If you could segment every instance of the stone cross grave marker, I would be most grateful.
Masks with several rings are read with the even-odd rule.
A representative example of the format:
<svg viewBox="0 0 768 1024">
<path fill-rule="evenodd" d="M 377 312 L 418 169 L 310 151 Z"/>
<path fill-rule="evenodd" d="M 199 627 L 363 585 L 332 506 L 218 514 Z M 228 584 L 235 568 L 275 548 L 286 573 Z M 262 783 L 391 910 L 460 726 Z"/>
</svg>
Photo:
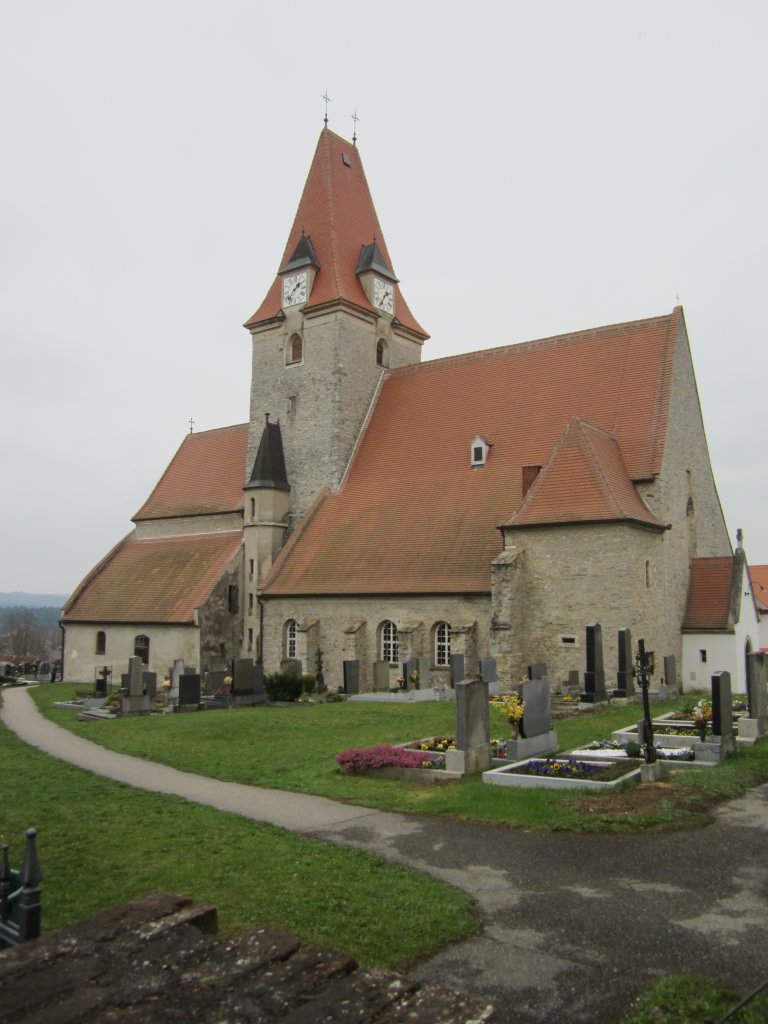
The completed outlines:
<svg viewBox="0 0 768 1024">
<path fill-rule="evenodd" d="M 618 658 L 617 687 L 613 692 L 613 696 L 619 698 L 629 698 L 635 694 L 633 665 L 634 667 L 631 633 L 630 628 L 623 628 L 618 630 Z"/>
<path fill-rule="evenodd" d="M 605 676 L 603 664 L 603 652 L 601 627 L 599 622 L 586 626 L 586 647 L 587 665 L 584 680 L 584 691 L 581 695 L 581 701 L 585 703 L 599 703 L 608 700 L 605 688 Z"/>
<path fill-rule="evenodd" d="M 343 660 L 343 689 L 346 694 L 355 694 L 359 693 L 360 664 L 358 660 Z"/>
</svg>

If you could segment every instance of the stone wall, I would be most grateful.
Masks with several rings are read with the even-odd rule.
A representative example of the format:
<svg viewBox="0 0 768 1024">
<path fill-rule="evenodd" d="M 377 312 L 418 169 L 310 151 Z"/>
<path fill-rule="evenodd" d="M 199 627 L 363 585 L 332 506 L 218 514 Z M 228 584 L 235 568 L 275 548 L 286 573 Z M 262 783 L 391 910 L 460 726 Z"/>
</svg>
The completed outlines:
<svg viewBox="0 0 768 1024">
<path fill-rule="evenodd" d="M 243 528 L 243 514 L 241 509 L 235 512 L 215 515 L 200 515 L 147 520 L 138 521 L 135 526 L 135 539 L 155 539 L 169 537 L 208 534 L 237 531 Z"/>
<path fill-rule="evenodd" d="M 251 424 L 248 453 L 248 469 L 252 468 L 267 412 L 273 422 L 279 419 L 291 492 L 291 523 L 295 523 L 323 487 L 338 487 L 384 370 L 376 361 L 376 344 L 381 338 L 386 344 L 388 366 L 395 367 L 421 360 L 421 344 L 393 327 L 388 319 L 342 305 L 306 314 L 300 309 L 290 309 L 284 322 L 254 331 L 251 396 Z M 286 347 L 294 333 L 303 339 L 303 360 L 297 364 L 286 364 Z"/>
<path fill-rule="evenodd" d="M 180 658 L 190 665 L 198 666 L 200 658 L 200 628 L 193 624 L 160 624 L 154 623 L 120 624 L 98 623 L 90 624 L 68 623 L 65 629 L 63 682 L 94 684 L 96 671 L 107 664 L 113 668 L 113 684 L 120 686 L 120 674 L 128 671 L 128 659 L 134 655 L 134 643 L 137 635 L 147 635 L 150 641 L 148 668 L 162 678 L 175 659 Z M 101 629 L 106 633 L 106 648 L 104 654 L 96 654 L 96 633 Z"/>
<path fill-rule="evenodd" d="M 226 571 L 198 611 L 198 618 L 200 629 L 200 648 L 198 660 L 191 663 L 203 673 L 217 666 L 227 665 L 230 661 L 240 656 L 243 633 L 244 611 L 247 595 L 243 585 L 242 549 L 231 562 Z M 237 586 L 238 598 L 236 611 L 230 611 L 230 586 Z"/>
<path fill-rule="evenodd" d="M 379 626 L 386 620 L 393 621 L 408 637 L 408 654 L 430 658 L 430 680 L 421 682 L 422 686 L 451 682 L 449 667 L 437 668 L 434 664 L 434 627 L 443 620 L 456 629 L 455 649 L 465 651 L 467 672 L 477 670 L 476 660 L 490 654 L 490 595 L 464 596 L 439 595 L 411 596 L 383 595 L 379 597 L 264 598 L 264 672 L 275 672 L 284 654 L 284 631 L 287 620 L 295 619 L 300 623 L 317 621 L 314 634 L 323 652 L 324 675 L 327 686 L 332 689 L 343 685 L 343 660 L 360 660 L 360 692 L 372 691 L 372 664 L 381 656 Z M 305 652 L 309 671 L 314 672 L 314 650 Z M 390 672 L 392 686 L 400 670 L 399 659 Z"/>
</svg>

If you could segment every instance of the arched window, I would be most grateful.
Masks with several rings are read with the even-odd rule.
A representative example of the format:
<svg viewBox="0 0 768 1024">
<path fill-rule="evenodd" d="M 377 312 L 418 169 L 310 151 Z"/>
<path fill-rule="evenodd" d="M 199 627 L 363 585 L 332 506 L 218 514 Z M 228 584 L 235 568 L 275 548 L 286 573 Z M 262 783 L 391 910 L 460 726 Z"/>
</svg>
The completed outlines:
<svg viewBox="0 0 768 1024">
<path fill-rule="evenodd" d="M 96 646 L 95 653 L 103 656 L 106 652 L 106 632 L 101 630 L 96 633 Z"/>
<path fill-rule="evenodd" d="M 380 640 L 381 660 L 390 664 L 396 664 L 398 660 L 398 633 L 396 625 L 391 621 L 384 621 L 380 628 Z"/>
<path fill-rule="evenodd" d="M 286 351 L 286 364 L 292 364 L 301 363 L 303 358 L 303 342 L 300 335 L 294 333 L 288 341 Z"/>
<path fill-rule="evenodd" d="M 150 641 L 148 636 L 141 634 L 143 635 L 137 635 L 134 642 L 134 656 L 140 657 L 145 665 L 149 665 L 149 653 Z"/>
<path fill-rule="evenodd" d="M 296 654 L 297 622 L 294 618 L 286 622 L 285 631 L 285 656 L 289 659 L 296 659 Z"/>
<path fill-rule="evenodd" d="M 434 662 L 436 666 L 446 666 L 450 665 L 451 646 L 451 632 L 450 625 L 445 622 L 440 622 L 435 626 L 434 633 Z"/>
</svg>

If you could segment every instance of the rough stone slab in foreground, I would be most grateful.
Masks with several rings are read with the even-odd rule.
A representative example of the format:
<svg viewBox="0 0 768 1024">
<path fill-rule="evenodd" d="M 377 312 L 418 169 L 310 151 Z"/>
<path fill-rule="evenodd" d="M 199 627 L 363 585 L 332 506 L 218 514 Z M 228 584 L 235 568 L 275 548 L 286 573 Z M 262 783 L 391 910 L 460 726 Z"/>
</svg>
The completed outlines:
<svg viewBox="0 0 768 1024">
<path fill-rule="evenodd" d="M 158 893 L 103 911 L 57 933 L 0 953 L 0 1024 L 76 1024 L 179 1024 L 207 1024 L 211 1021 L 245 1024 L 407 1024 L 485 1024 L 498 1020 L 492 1008 L 389 971 L 359 967 L 353 959 L 334 950 L 301 946 L 295 937 L 266 927 L 234 939 L 217 939 L 217 909 L 172 894 Z"/>
</svg>

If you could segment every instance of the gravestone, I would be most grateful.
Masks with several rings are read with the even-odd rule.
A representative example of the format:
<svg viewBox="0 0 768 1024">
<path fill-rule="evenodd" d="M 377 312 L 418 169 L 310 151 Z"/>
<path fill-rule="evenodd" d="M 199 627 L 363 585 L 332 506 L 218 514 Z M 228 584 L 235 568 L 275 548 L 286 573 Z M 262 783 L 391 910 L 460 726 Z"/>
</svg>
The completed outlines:
<svg viewBox="0 0 768 1024">
<path fill-rule="evenodd" d="M 419 657 L 418 660 L 419 684 L 421 690 L 430 688 L 430 659 L 423 657 Z"/>
<path fill-rule="evenodd" d="M 753 741 L 768 731 L 768 712 L 766 688 L 765 663 L 765 654 L 755 652 L 749 654 L 746 661 L 747 679 L 748 716 L 743 716 L 738 719 L 738 735 L 740 741 L 749 740 Z"/>
<path fill-rule="evenodd" d="M 360 664 L 358 660 L 343 660 L 343 689 L 345 694 L 355 694 L 359 693 Z"/>
<path fill-rule="evenodd" d="M 232 689 L 233 695 L 242 696 L 251 696 L 253 693 L 253 672 L 254 664 L 253 660 L 249 658 L 241 659 L 235 659 Z"/>
<path fill-rule="evenodd" d="M 568 671 L 567 693 L 572 696 L 578 696 L 581 688 L 580 683 L 580 673 L 576 668 Z"/>
<path fill-rule="evenodd" d="M 659 688 L 659 697 L 663 700 L 674 699 L 678 697 L 679 693 L 677 679 L 677 668 L 675 655 L 666 655 L 663 660 L 663 682 Z"/>
<path fill-rule="evenodd" d="M 520 760 L 545 753 L 556 752 L 558 748 L 558 739 L 556 731 L 552 730 L 551 719 L 551 687 L 549 678 L 545 676 L 533 678 L 523 683 L 517 688 L 525 705 L 520 726 L 520 738 L 510 739 L 505 742 L 505 756 L 507 760 Z"/>
<path fill-rule="evenodd" d="M 450 655 L 451 685 L 454 689 L 464 678 L 465 673 L 464 660 L 464 654 L 460 653 Z"/>
<path fill-rule="evenodd" d="M 482 680 L 463 680 L 456 685 L 456 739 L 457 749 L 446 751 L 446 770 L 467 774 L 489 769 L 491 765 L 491 757 L 488 694 L 488 684 Z"/>
<path fill-rule="evenodd" d="M 402 663 L 402 674 L 405 681 L 405 685 L 407 690 L 418 689 L 421 687 L 421 679 L 419 673 L 419 658 L 412 656 Z M 415 673 L 415 681 L 410 677 Z"/>
<path fill-rule="evenodd" d="M 157 688 L 157 673 L 145 670 L 142 674 L 143 686 L 144 691 L 151 702 L 155 701 Z"/>
<path fill-rule="evenodd" d="M 227 669 L 217 669 L 206 672 L 204 678 L 204 693 L 207 695 L 216 695 L 218 691 L 223 690 L 224 686 L 224 681 L 228 674 Z"/>
<path fill-rule="evenodd" d="M 255 701 L 258 704 L 267 702 L 267 696 L 264 685 L 264 668 L 262 663 L 258 662 L 254 665 L 253 678 L 253 690 Z"/>
<path fill-rule="evenodd" d="M 603 664 L 603 653 L 601 627 L 599 622 L 586 626 L 586 647 L 587 665 L 584 680 L 584 690 L 580 698 L 583 703 L 600 703 L 607 701 L 607 694 L 605 688 L 605 676 Z"/>
<path fill-rule="evenodd" d="M 618 630 L 618 658 L 617 687 L 613 692 L 613 698 L 629 698 L 635 695 L 634 678 L 634 667 L 631 634 L 630 628 L 623 628 Z"/>
<path fill-rule="evenodd" d="M 120 703 L 120 715 L 124 716 L 148 714 L 150 710 L 149 699 L 143 692 L 143 663 L 141 657 L 129 657 L 128 673 L 122 676 L 123 684 Z"/>
<path fill-rule="evenodd" d="M 480 671 L 482 679 L 488 683 L 489 689 L 489 695 L 496 696 L 500 694 L 500 685 L 498 680 L 496 659 L 493 657 L 487 657 L 480 660 Z"/>
<path fill-rule="evenodd" d="M 733 731 L 733 720 L 730 672 L 720 671 L 713 674 L 711 678 L 712 728 L 712 741 L 702 741 L 696 747 L 696 760 L 718 762 L 731 755 L 735 749 L 735 741 Z"/>
<path fill-rule="evenodd" d="M 197 673 L 192 673 L 186 672 L 179 677 L 179 690 L 178 703 L 180 708 L 185 708 L 198 707 L 200 703 L 201 689 L 201 676 Z"/>
<path fill-rule="evenodd" d="M 542 662 L 528 666 L 528 679 L 533 680 L 547 678 L 548 674 L 547 664 Z"/>
<path fill-rule="evenodd" d="M 377 661 L 373 663 L 373 688 L 374 692 L 388 692 L 390 688 L 390 667 L 388 662 L 382 661 Z"/>
<path fill-rule="evenodd" d="M 195 672 L 194 668 L 186 665 L 183 659 L 175 659 L 170 672 L 171 687 L 169 693 L 169 698 L 177 699 L 179 692 L 179 681 L 182 674 L 186 672 Z"/>
<path fill-rule="evenodd" d="M 295 659 L 285 659 L 281 662 L 280 671 L 288 676 L 292 676 L 297 679 L 300 679 L 303 673 L 303 668 L 301 660 Z"/>
</svg>

